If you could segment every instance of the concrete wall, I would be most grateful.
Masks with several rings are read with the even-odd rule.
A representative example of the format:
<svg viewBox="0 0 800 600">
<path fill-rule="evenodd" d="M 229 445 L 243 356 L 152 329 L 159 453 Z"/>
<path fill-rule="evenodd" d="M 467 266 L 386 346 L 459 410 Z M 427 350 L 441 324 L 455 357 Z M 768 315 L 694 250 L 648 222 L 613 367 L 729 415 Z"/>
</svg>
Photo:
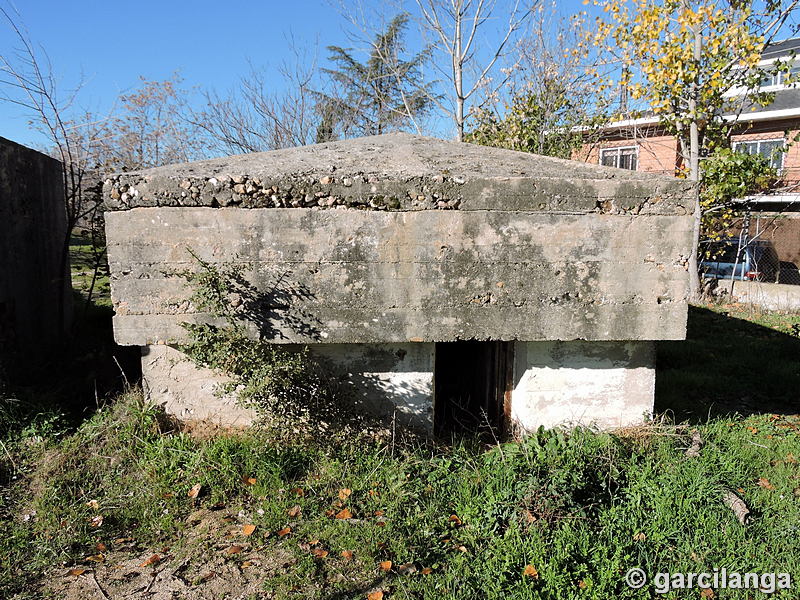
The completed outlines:
<svg viewBox="0 0 800 600">
<path fill-rule="evenodd" d="M 652 411 L 655 376 L 654 344 L 650 342 L 575 342 L 516 342 L 515 347 L 514 384 L 511 399 L 511 416 L 515 429 L 523 433 L 540 427 L 591 425 L 605 428 L 639 424 Z M 319 344 L 311 347 L 312 355 L 329 368 L 356 411 L 396 417 L 398 423 L 429 432 L 433 430 L 434 374 L 434 343 L 415 344 Z M 238 406 L 233 395 L 219 395 L 217 386 L 228 379 L 212 370 L 197 367 L 180 351 L 168 345 L 153 345 L 143 349 L 143 383 L 148 399 L 181 419 L 189 421 L 204 420 L 227 426 L 251 425 L 256 416 L 255 412 Z"/>
<path fill-rule="evenodd" d="M 331 372 L 338 376 L 342 389 L 354 403 L 354 408 L 376 415 L 395 416 L 398 423 L 429 431 L 433 429 L 433 383 L 435 352 L 433 343 L 398 343 L 394 344 L 316 344 L 309 347 L 311 354 L 330 368 Z"/>
<path fill-rule="evenodd" d="M 549 427 L 564 425 L 593 425 L 605 428 L 639 424 L 652 413 L 655 381 L 655 352 L 653 342 L 573 342 L 517 342 L 515 348 L 514 387 L 512 393 L 512 423 L 523 432 L 534 430 L 540 426 Z"/>
<path fill-rule="evenodd" d="M 779 284 L 748 281 L 734 281 L 732 299 L 737 302 L 752 304 L 768 310 L 787 311 L 800 311 L 800 286 L 796 285 Z M 719 280 L 717 287 L 717 293 L 729 293 L 731 281 Z"/>
<path fill-rule="evenodd" d="M 250 267 L 249 275 L 271 306 L 266 336 L 278 343 L 363 343 L 452 341 L 460 339 L 531 340 L 562 339 L 620 340 L 684 338 L 686 317 L 686 252 L 689 247 L 690 219 L 667 215 L 558 214 L 527 211 L 444 211 L 380 212 L 351 210 L 200 208 L 157 207 L 107 213 L 106 220 L 116 342 L 126 345 L 185 342 L 186 334 L 180 322 L 204 319 L 187 301 L 191 293 L 180 273 L 198 266 L 189 249 L 209 262 L 237 261 Z"/>
<path fill-rule="evenodd" d="M 256 416 L 255 412 L 238 406 L 234 394 L 223 395 L 219 393 L 219 385 L 230 380 L 223 375 L 210 369 L 197 367 L 188 357 L 177 349 L 166 345 L 150 345 L 142 348 L 142 385 L 146 398 L 155 405 L 164 407 L 167 412 L 184 421 L 209 421 L 213 423 L 228 426 L 245 426 L 251 424 Z"/>
<path fill-rule="evenodd" d="M 66 220 L 60 163 L 45 155 L 0 137 L 0 344 L 7 353 L 40 351 L 59 338 L 71 312 L 71 302 L 69 272 L 60 261 L 66 234 Z M 65 302 L 59 306 L 59 299 Z"/>
<path fill-rule="evenodd" d="M 434 344 L 418 344 L 319 344 L 311 347 L 312 355 L 324 365 L 335 378 L 343 395 L 353 403 L 354 410 L 380 415 L 396 416 L 397 423 L 430 432 L 433 425 L 433 394 Z M 251 424 L 256 417 L 256 412 L 237 405 L 234 394 L 219 394 L 219 385 L 229 380 L 221 374 L 210 369 L 198 367 L 176 348 L 161 344 L 144 347 L 142 355 L 143 386 L 149 400 L 180 419 L 190 421 L 205 420 L 225 426 L 242 426 Z"/>
</svg>

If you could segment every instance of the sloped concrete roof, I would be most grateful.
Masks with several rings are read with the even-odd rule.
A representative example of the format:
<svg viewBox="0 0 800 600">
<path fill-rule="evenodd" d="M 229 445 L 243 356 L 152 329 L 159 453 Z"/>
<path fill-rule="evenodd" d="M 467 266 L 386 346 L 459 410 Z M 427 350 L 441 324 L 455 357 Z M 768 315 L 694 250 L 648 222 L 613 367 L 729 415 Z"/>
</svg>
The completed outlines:
<svg viewBox="0 0 800 600">
<path fill-rule="evenodd" d="M 657 211 L 685 211 L 690 183 L 672 178 L 549 157 L 401 133 L 383 135 L 174 165 L 116 175 L 107 180 L 104 188 L 108 210 L 121 210 L 145 206 L 240 206 L 244 208 L 349 207 L 383 210 L 461 209 L 605 211 L 604 202 L 609 198 L 664 202 Z M 631 202 L 630 211 L 642 210 L 641 202 Z"/>
</svg>

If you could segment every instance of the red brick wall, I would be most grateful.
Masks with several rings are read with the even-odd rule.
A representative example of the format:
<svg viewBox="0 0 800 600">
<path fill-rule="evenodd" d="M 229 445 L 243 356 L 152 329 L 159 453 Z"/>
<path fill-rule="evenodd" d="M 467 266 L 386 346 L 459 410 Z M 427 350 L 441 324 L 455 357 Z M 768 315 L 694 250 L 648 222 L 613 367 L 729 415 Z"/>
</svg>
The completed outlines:
<svg viewBox="0 0 800 600">
<path fill-rule="evenodd" d="M 624 146 L 639 146 L 639 165 L 637 170 L 670 175 L 674 175 L 679 159 L 677 140 L 671 136 L 665 135 L 659 127 L 614 130 L 607 133 L 601 140 L 585 145 L 573 155 L 574 159 L 599 165 L 600 149 Z M 750 124 L 739 134 L 732 136 L 732 141 L 779 139 L 785 138 L 789 143 L 800 131 L 800 124 L 797 119 L 784 120 Z M 788 182 L 800 182 L 800 142 L 791 145 L 784 158 L 783 179 Z"/>
<path fill-rule="evenodd" d="M 650 172 L 668 175 L 674 175 L 677 155 L 677 140 L 670 136 L 659 135 L 635 140 L 624 139 L 620 140 L 608 140 L 585 146 L 575 155 L 575 159 L 600 165 L 600 150 L 605 148 L 626 147 L 634 146 L 638 147 L 638 171 Z"/>
<path fill-rule="evenodd" d="M 785 130 L 776 130 L 773 126 L 768 129 L 764 128 L 754 128 L 745 133 L 732 136 L 732 142 L 761 140 L 784 139 L 790 143 L 794 136 L 798 134 L 798 130 L 788 130 L 788 136 Z M 800 145 L 796 144 L 791 144 L 783 159 L 783 170 L 781 174 L 784 181 L 791 182 L 795 182 L 800 181 Z"/>
</svg>

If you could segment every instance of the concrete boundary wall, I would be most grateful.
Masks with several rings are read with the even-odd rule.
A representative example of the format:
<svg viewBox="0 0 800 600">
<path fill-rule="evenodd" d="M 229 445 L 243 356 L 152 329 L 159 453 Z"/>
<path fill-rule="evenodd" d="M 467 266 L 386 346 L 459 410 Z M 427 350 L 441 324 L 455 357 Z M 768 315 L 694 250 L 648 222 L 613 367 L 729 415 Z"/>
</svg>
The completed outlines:
<svg viewBox="0 0 800 600">
<path fill-rule="evenodd" d="M 800 311 L 800 285 L 794 285 L 749 281 L 735 281 L 733 286 L 732 301 L 755 305 L 768 310 L 785 311 Z M 731 284 L 729 280 L 719 280 L 715 293 L 729 293 Z"/>
<path fill-rule="evenodd" d="M 41 353 L 47 346 L 60 339 L 69 323 L 71 312 L 71 286 L 68 267 L 62 261 L 67 226 L 63 190 L 61 164 L 53 158 L 0 137 L 0 344 L 4 353 Z"/>
</svg>

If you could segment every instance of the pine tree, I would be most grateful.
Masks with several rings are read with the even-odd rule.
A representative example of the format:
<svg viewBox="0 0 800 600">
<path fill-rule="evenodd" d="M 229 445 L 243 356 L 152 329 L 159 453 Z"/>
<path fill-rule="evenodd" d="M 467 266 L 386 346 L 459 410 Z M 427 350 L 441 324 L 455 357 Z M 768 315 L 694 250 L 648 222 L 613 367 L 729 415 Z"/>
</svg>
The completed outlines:
<svg viewBox="0 0 800 600">
<path fill-rule="evenodd" d="M 409 16 L 403 12 L 392 19 L 384 31 L 376 35 L 370 45 L 369 54 L 365 62 L 360 62 L 351 48 L 329 46 L 330 55 L 329 59 L 336 67 L 321 70 L 329 76 L 336 91 L 335 95 L 319 93 L 323 114 L 330 115 L 326 120 L 326 130 L 318 132 L 318 139 L 333 139 L 338 134 L 345 137 L 379 134 L 416 127 L 418 119 L 428 112 L 433 102 L 431 94 L 426 91 L 420 68 L 429 57 L 429 50 L 425 49 L 405 60 L 401 56 L 405 51 L 404 36 Z"/>
</svg>

